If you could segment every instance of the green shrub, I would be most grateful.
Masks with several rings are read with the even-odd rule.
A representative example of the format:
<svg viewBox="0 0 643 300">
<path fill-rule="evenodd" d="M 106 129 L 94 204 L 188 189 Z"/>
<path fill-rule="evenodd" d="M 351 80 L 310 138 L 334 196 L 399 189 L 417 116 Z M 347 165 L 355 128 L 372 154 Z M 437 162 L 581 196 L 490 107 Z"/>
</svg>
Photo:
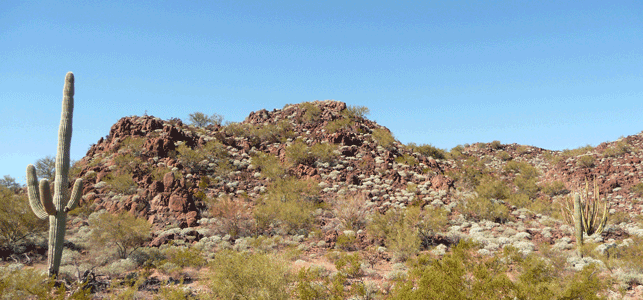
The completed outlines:
<svg viewBox="0 0 643 300">
<path fill-rule="evenodd" d="M 103 248 L 109 246 L 116 247 L 117 252 L 119 257 L 123 259 L 127 257 L 130 253 L 140 247 L 143 242 L 150 238 L 151 234 L 151 226 L 146 220 L 136 218 L 128 213 L 123 213 L 116 215 L 105 212 L 100 213 L 90 216 L 89 223 L 91 232 L 90 237 L 93 246 L 101 247 Z"/>
<path fill-rule="evenodd" d="M 486 167 L 483 162 L 474 157 L 470 157 L 465 160 L 457 161 L 458 167 L 452 171 L 447 172 L 447 175 L 463 186 L 467 188 L 472 189 L 479 185 L 482 178 L 489 171 Z"/>
<path fill-rule="evenodd" d="M 501 160 L 505 161 L 509 161 L 512 158 L 510 154 L 504 151 L 500 151 L 498 152 L 498 156 Z"/>
<path fill-rule="evenodd" d="M 564 183 L 560 181 L 552 181 L 554 182 L 545 183 L 541 188 L 542 192 L 550 197 L 553 197 L 558 195 L 562 195 L 568 192 Z"/>
<path fill-rule="evenodd" d="M 208 116 L 201 112 L 194 112 L 196 113 L 189 114 L 189 119 L 192 125 L 196 126 L 197 127 L 204 127 L 212 124 L 213 125 L 220 125 L 223 121 L 223 116 L 216 114 L 216 113 L 210 116 Z"/>
<path fill-rule="evenodd" d="M 643 182 L 641 182 L 637 184 L 632 186 L 630 189 L 630 192 L 640 195 L 643 194 Z"/>
<path fill-rule="evenodd" d="M 11 248 L 18 246 L 23 241 L 30 236 L 44 232 L 48 227 L 48 222 L 44 220 L 40 220 L 31 210 L 27 197 L 23 194 L 16 194 L 8 188 L 0 185 L 0 245 Z"/>
<path fill-rule="evenodd" d="M 288 299 L 288 288 L 292 280 L 291 280 L 287 264 L 279 258 L 265 254 L 241 253 L 227 250 L 217 252 L 210 266 L 209 282 L 208 286 L 212 295 L 217 299 Z"/>
<path fill-rule="evenodd" d="M 590 145 L 585 145 L 587 146 L 577 148 L 575 149 L 566 149 L 561 152 L 562 156 L 566 158 L 572 157 L 575 156 L 579 156 L 591 151 L 594 150 L 594 147 Z"/>
<path fill-rule="evenodd" d="M 310 146 L 310 151 L 315 159 L 320 162 L 325 163 L 329 163 L 335 161 L 339 155 L 336 151 L 337 150 L 337 146 L 326 143 L 318 143 Z"/>
<path fill-rule="evenodd" d="M 133 175 L 128 172 L 117 175 L 110 174 L 104 181 L 109 185 L 111 190 L 117 193 L 123 194 L 127 195 L 135 193 L 138 186 L 132 177 Z"/>
<path fill-rule="evenodd" d="M 631 148 L 629 145 L 626 140 L 620 140 L 620 141 L 603 150 L 602 155 L 605 157 L 614 157 L 621 156 L 627 153 L 631 152 Z"/>
<path fill-rule="evenodd" d="M 295 299 L 306 300 L 311 300 L 330 299 L 335 300 L 346 299 L 351 294 L 355 294 L 359 295 L 359 291 L 356 287 L 352 293 L 345 290 L 346 276 L 338 272 L 332 277 L 328 276 L 327 272 L 318 267 L 311 267 L 307 268 L 301 268 L 298 273 L 296 287 L 294 293 Z"/>
<path fill-rule="evenodd" d="M 418 225 L 421 221 L 421 213 L 419 208 L 415 207 L 411 207 L 406 209 L 389 209 L 385 214 L 375 213 L 371 221 L 368 225 L 367 229 L 370 234 L 376 237 L 384 239 L 386 247 L 393 253 L 395 260 L 404 261 L 418 252 L 422 242 L 419 235 L 418 229 Z"/>
<path fill-rule="evenodd" d="M 300 108 L 305 111 L 299 122 L 316 122 L 320 120 L 321 116 L 321 109 L 317 106 L 314 104 L 310 102 L 304 102 L 300 104 Z"/>
<path fill-rule="evenodd" d="M 252 165 L 259 168 L 263 176 L 275 180 L 281 178 L 285 175 L 284 167 L 281 163 L 279 159 L 275 156 L 261 152 L 258 152 L 251 157 Z"/>
<path fill-rule="evenodd" d="M 318 183 L 312 179 L 306 180 L 300 180 L 293 178 L 287 179 L 278 179 L 270 185 L 266 194 L 261 201 L 255 208 L 255 218 L 258 228 L 262 230 L 267 230 L 272 225 L 280 224 L 289 232 L 296 232 L 304 229 L 308 229 L 312 228 L 313 222 L 312 212 L 318 207 L 318 198 L 319 190 Z"/>
<path fill-rule="evenodd" d="M 345 253 L 340 253 L 338 258 L 334 262 L 335 268 L 345 276 L 349 278 L 354 278 L 358 277 L 362 275 L 361 268 L 361 263 L 360 258 L 358 253 L 349 254 Z"/>
<path fill-rule="evenodd" d="M 445 255 L 440 259 L 433 259 L 428 256 L 422 256 L 412 263 L 410 274 L 411 280 L 401 282 L 393 288 L 392 299 L 513 299 L 512 290 L 514 286 L 505 273 L 505 266 L 498 258 L 483 259 L 474 259 L 469 252 L 477 245 L 466 241 L 460 241 L 457 246 L 453 248 L 453 252 Z"/>
<path fill-rule="evenodd" d="M 418 164 L 419 163 L 417 159 L 416 158 L 412 156 L 407 154 L 403 154 L 402 156 L 399 156 L 395 158 L 395 161 L 400 164 L 405 164 L 410 166 L 414 166 Z"/>
<path fill-rule="evenodd" d="M 315 159 L 308 146 L 300 139 L 298 139 L 285 148 L 286 154 L 286 158 L 290 166 L 296 166 L 300 164 L 307 165 L 311 165 L 314 163 Z"/>
<path fill-rule="evenodd" d="M 334 133 L 349 127 L 349 125 L 353 123 L 353 120 L 349 118 L 341 118 L 332 121 L 328 123 L 325 127 L 326 131 L 330 133 Z"/>
<path fill-rule="evenodd" d="M 367 107 L 363 106 L 348 106 L 342 113 L 346 116 L 353 119 L 358 118 L 365 118 L 369 113 L 370 115 L 370 111 Z"/>
<path fill-rule="evenodd" d="M 176 265 L 181 268 L 190 267 L 199 268 L 205 265 L 206 261 L 203 257 L 203 253 L 199 249 L 191 247 L 169 247 L 162 253 L 167 257 L 166 261 Z"/>
<path fill-rule="evenodd" d="M 497 140 L 493 140 L 495 141 L 492 141 L 489 145 L 491 149 L 496 150 L 500 149 L 502 146 L 501 142 Z"/>
<path fill-rule="evenodd" d="M 429 144 L 423 144 L 417 145 L 414 143 L 409 143 L 406 147 L 415 152 L 417 152 L 423 155 L 432 157 L 435 159 L 445 159 L 447 154 L 445 150 L 441 149 L 440 149 Z"/>
<path fill-rule="evenodd" d="M 595 163 L 595 159 L 593 156 L 587 155 L 585 155 L 578 158 L 577 164 L 579 167 L 588 168 L 594 167 Z"/>
<path fill-rule="evenodd" d="M 143 164 L 143 161 L 138 157 L 136 157 L 130 153 L 126 154 L 118 155 L 114 158 L 114 163 L 115 163 L 119 170 L 130 173 L 134 172 L 134 170 L 138 167 Z"/>
<path fill-rule="evenodd" d="M 394 144 L 395 140 L 391 132 L 384 128 L 377 128 L 372 131 L 372 136 L 375 141 L 381 146 L 385 148 L 389 148 Z"/>
<path fill-rule="evenodd" d="M 193 149 L 183 143 L 176 148 L 177 154 L 177 159 L 184 165 L 189 167 L 193 167 L 202 161 L 206 159 L 206 156 L 204 152 L 197 149 Z"/>
</svg>

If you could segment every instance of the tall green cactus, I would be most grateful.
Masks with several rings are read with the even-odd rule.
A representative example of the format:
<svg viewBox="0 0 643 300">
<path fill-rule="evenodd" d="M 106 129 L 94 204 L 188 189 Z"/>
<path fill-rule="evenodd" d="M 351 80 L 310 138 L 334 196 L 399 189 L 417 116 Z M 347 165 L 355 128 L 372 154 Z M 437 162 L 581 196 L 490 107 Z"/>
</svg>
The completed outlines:
<svg viewBox="0 0 643 300">
<path fill-rule="evenodd" d="M 63 93 L 62 111 L 59 132 L 57 153 L 55 167 L 54 195 L 52 200 L 48 179 L 42 179 L 38 189 L 38 181 L 34 165 L 29 164 L 27 168 L 27 181 L 30 206 L 38 218 L 43 219 L 49 216 L 48 272 L 50 276 L 58 274 L 62 254 L 66 225 L 67 212 L 75 208 L 81 196 L 82 179 L 76 179 L 70 199 L 68 189 L 68 178 L 70 159 L 70 147 L 72 130 L 74 84 L 74 74 L 69 71 L 66 75 Z"/>
<path fill-rule="evenodd" d="M 577 254 L 582 258 L 583 236 L 584 229 L 583 226 L 583 217 L 580 197 L 577 193 L 574 197 L 574 221 L 576 238 L 577 246 Z"/>
</svg>

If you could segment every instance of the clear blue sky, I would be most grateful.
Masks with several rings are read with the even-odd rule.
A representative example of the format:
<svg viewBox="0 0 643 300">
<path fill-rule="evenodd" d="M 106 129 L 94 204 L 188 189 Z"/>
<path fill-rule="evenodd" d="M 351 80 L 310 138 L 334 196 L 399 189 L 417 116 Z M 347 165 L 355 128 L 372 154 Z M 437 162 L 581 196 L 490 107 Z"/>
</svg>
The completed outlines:
<svg viewBox="0 0 643 300">
<path fill-rule="evenodd" d="M 389 128 L 401 142 L 427 143 L 447 150 L 459 144 L 498 140 L 558 150 L 613 140 L 643 131 L 643 1 L 430 1 L 395 2 L 359 1 L 24 1 L 2 0 L 0 6 L 0 177 L 9 174 L 24 184 L 26 166 L 47 155 L 55 155 L 65 72 L 72 71 L 77 76 L 71 159 L 82 159 L 91 144 L 108 134 L 110 128 L 120 117 L 147 113 L 164 119 L 177 117 L 187 121 L 190 112 L 220 113 L 229 121 L 242 121 L 252 110 L 281 108 L 286 104 L 315 100 L 334 99 L 371 108 L 370 118 Z"/>
</svg>

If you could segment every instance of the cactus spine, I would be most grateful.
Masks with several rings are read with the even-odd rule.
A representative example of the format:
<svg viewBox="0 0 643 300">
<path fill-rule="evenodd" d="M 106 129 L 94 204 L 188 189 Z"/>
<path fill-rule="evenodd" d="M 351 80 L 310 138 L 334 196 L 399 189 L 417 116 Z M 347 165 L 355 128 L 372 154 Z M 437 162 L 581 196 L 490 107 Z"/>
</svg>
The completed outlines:
<svg viewBox="0 0 643 300">
<path fill-rule="evenodd" d="M 574 218 L 575 230 L 577 245 L 577 252 L 580 257 L 582 257 L 583 235 L 583 215 L 581 211 L 582 210 L 580 198 L 579 194 L 575 194 L 574 199 Z"/>
<path fill-rule="evenodd" d="M 27 166 L 27 183 L 30 206 L 37 217 L 41 219 L 49 218 L 48 271 L 49 276 L 58 274 L 63 247 L 66 225 L 67 212 L 75 208 L 81 196 L 82 179 L 76 179 L 70 198 L 68 190 L 68 178 L 70 159 L 70 147 L 72 130 L 74 84 L 74 74 L 68 71 L 65 80 L 63 95 L 61 119 L 58 136 L 58 145 L 55 166 L 54 196 L 52 200 L 48 179 L 41 179 L 39 187 L 34 165 Z"/>
</svg>

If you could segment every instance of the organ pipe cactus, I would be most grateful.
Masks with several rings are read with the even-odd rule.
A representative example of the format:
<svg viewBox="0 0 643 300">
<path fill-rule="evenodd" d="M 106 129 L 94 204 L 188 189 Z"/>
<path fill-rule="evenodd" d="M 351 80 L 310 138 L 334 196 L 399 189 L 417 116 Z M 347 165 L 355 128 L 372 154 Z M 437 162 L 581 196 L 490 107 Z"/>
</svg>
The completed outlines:
<svg viewBox="0 0 643 300">
<path fill-rule="evenodd" d="M 52 198 L 48 179 L 42 179 L 39 185 L 34 165 L 27 166 L 27 183 L 30 206 L 37 217 L 41 219 L 49 218 L 48 269 L 48 275 L 53 276 L 58 274 L 62 253 L 66 226 L 67 212 L 75 208 L 81 196 L 82 179 L 76 179 L 70 198 L 68 188 L 68 179 L 70 159 L 70 147 L 72 130 L 74 84 L 74 73 L 67 72 L 63 92 L 62 111 L 58 137 L 58 144 L 55 169 L 54 194 Z"/>
<path fill-rule="evenodd" d="M 576 238 L 577 246 L 577 252 L 580 257 L 582 257 L 583 235 L 584 230 L 583 225 L 583 217 L 581 203 L 579 194 L 575 194 L 574 199 L 574 221 Z"/>
</svg>

